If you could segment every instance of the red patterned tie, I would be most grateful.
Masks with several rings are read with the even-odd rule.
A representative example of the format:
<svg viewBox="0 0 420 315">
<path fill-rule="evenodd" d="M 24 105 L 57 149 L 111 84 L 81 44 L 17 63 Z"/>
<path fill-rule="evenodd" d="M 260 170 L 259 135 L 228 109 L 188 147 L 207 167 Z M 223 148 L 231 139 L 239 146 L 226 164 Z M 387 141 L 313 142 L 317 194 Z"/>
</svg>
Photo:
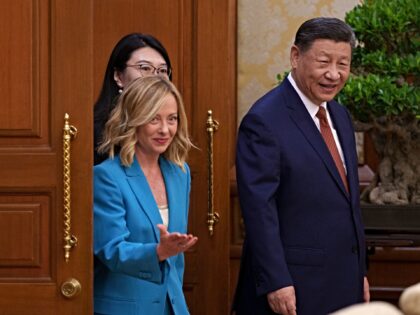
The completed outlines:
<svg viewBox="0 0 420 315">
<path fill-rule="evenodd" d="M 328 148 L 337 168 L 341 178 L 348 193 L 349 189 L 346 175 L 344 167 L 333 136 L 332 132 L 327 119 L 325 107 L 319 106 L 319 109 L 316 115 L 320 122 L 320 130 L 323 138 Z"/>
</svg>

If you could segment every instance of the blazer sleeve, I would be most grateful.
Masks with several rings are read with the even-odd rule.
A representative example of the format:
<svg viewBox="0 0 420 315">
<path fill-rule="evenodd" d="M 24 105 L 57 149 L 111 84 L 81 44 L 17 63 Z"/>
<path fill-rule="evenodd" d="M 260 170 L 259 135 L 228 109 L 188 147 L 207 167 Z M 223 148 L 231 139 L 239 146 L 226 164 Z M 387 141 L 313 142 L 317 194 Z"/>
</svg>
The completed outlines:
<svg viewBox="0 0 420 315">
<path fill-rule="evenodd" d="M 156 251 L 157 243 L 143 243 L 131 242 L 127 240 L 130 234 L 126 224 L 126 211 L 121 190 L 118 184 L 117 176 L 112 176 L 110 171 L 103 164 L 94 168 L 94 253 L 101 262 L 114 272 L 118 272 L 149 281 L 157 283 L 162 283 L 164 274 L 162 270 L 165 264 L 159 263 Z"/>
<path fill-rule="evenodd" d="M 247 246 L 250 253 L 256 286 L 257 294 L 262 295 L 293 284 L 285 259 L 278 216 L 278 211 L 276 203 L 276 194 L 281 183 L 280 165 L 281 161 L 280 147 L 276 135 L 271 131 L 269 126 L 260 115 L 248 113 L 243 120 L 240 127 L 238 137 L 236 162 L 238 190 L 241 209 L 245 225 Z"/>
</svg>

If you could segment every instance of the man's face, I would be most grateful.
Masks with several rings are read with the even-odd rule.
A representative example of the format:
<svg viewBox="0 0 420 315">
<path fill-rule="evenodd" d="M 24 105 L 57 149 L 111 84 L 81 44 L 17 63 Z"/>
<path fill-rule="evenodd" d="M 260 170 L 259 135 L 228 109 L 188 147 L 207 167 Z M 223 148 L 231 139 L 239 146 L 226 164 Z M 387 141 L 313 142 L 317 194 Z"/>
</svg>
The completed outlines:
<svg viewBox="0 0 420 315">
<path fill-rule="evenodd" d="M 314 41 L 310 49 L 302 53 L 296 45 L 292 46 L 291 53 L 292 75 L 300 90 L 313 102 L 318 105 L 325 101 L 330 101 L 336 96 L 343 87 L 350 73 L 351 55 L 351 47 L 349 43 L 343 42 L 336 42 L 332 40 L 324 39 L 319 39 Z"/>
</svg>

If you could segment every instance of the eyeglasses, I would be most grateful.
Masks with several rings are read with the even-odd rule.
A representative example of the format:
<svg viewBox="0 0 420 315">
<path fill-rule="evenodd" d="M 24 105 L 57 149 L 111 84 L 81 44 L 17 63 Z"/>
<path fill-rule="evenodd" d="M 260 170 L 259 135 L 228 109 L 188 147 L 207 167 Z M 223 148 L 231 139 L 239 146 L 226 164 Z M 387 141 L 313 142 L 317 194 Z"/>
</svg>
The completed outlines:
<svg viewBox="0 0 420 315">
<path fill-rule="evenodd" d="M 157 68 L 152 65 L 148 64 L 135 64 L 133 65 L 126 65 L 126 67 L 132 67 L 138 70 L 142 75 L 147 76 L 155 75 L 156 74 L 160 76 L 169 77 L 172 71 L 165 66 L 162 66 L 158 68 Z"/>
</svg>

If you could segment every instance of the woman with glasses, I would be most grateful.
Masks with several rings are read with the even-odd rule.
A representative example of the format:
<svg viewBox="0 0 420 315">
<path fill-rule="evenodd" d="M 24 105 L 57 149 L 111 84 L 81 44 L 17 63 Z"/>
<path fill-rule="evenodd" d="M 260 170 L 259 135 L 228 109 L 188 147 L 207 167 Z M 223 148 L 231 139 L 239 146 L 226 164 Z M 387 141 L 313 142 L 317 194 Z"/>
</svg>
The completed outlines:
<svg viewBox="0 0 420 315">
<path fill-rule="evenodd" d="M 108 62 L 101 91 L 94 108 L 94 165 L 98 164 L 105 160 L 107 156 L 103 154 L 98 154 L 97 149 L 102 140 L 102 136 L 104 127 L 115 104 L 117 97 L 132 80 L 142 76 L 159 75 L 171 80 L 171 65 L 169 57 L 166 50 L 160 42 L 154 36 L 137 33 L 133 33 L 125 36 L 117 43 L 112 52 Z"/>
<path fill-rule="evenodd" d="M 189 150 L 192 144 L 189 138 L 185 111 L 180 94 L 172 83 L 161 76 L 145 76 L 134 80 L 125 88 L 106 124 L 102 143 L 97 150 L 101 153 L 105 153 L 110 157 L 94 168 L 94 247 L 95 261 L 94 284 L 94 311 L 96 315 L 188 315 L 189 313 L 182 288 L 184 269 L 184 252 L 193 246 L 197 241 L 197 237 L 187 233 L 189 198 L 191 180 L 189 167 L 185 162 Z M 115 153 L 118 146 L 120 153 Z"/>
</svg>

